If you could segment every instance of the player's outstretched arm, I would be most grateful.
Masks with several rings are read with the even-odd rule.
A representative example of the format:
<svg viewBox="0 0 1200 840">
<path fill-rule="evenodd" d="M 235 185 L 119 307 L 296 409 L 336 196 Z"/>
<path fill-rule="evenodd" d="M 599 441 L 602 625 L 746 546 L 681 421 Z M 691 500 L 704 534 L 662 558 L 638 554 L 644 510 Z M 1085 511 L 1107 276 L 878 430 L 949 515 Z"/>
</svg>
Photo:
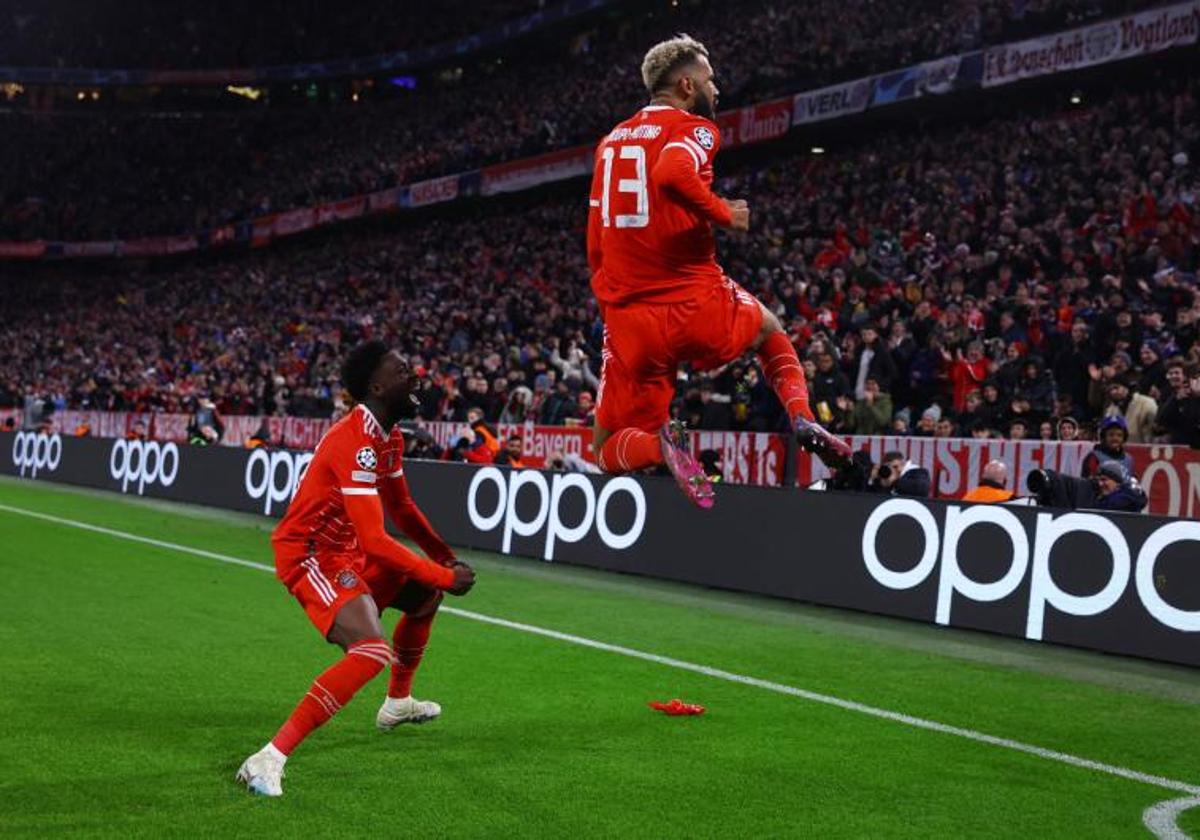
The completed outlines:
<svg viewBox="0 0 1200 840">
<path fill-rule="evenodd" d="M 450 565 L 456 560 L 453 551 L 445 542 L 436 531 L 416 503 L 410 492 L 405 475 L 390 476 L 382 482 L 380 490 L 383 503 L 396 526 L 407 536 L 418 544 L 424 553 L 430 558 L 443 565 Z"/>
<path fill-rule="evenodd" d="M 377 494 L 356 494 L 344 496 L 345 508 L 355 528 L 360 544 L 368 556 L 388 565 L 410 578 L 430 587 L 442 590 L 453 590 L 458 579 L 454 569 L 421 557 L 400 544 L 387 534 L 384 525 L 383 507 Z"/>
</svg>

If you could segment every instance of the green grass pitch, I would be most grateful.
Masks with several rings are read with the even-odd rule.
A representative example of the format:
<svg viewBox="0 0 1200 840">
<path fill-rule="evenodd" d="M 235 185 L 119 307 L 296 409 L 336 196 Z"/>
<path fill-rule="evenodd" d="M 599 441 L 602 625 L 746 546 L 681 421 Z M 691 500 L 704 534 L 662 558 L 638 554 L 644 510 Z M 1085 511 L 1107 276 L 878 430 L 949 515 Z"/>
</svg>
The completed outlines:
<svg viewBox="0 0 1200 840">
<path fill-rule="evenodd" d="M 382 735 L 372 725 L 386 682 L 381 676 L 293 755 L 280 801 L 252 798 L 232 780 L 239 762 L 267 741 L 318 672 L 335 658 L 272 574 L 29 517 L 0 508 L 0 768 L 0 835 L 366 837 L 571 837 L 1055 838 L 1150 837 L 1141 817 L 1148 805 L 1185 795 L 1158 786 L 452 614 L 439 616 L 414 693 L 443 703 L 442 719 Z M 830 610 L 464 551 L 479 573 L 477 589 L 454 607 L 794 686 L 1192 784 L 1200 783 L 1200 675 L 1194 671 Z M 269 521 L 0 479 L 0 504 L 267 564 Z M 647 701 L 676 697 L 707 705 L 700 718 L 669 718 L 647 709 Z M 1179 824 L 1200 833 L 1200 815 L 1191 810 Z"/>
</svg>

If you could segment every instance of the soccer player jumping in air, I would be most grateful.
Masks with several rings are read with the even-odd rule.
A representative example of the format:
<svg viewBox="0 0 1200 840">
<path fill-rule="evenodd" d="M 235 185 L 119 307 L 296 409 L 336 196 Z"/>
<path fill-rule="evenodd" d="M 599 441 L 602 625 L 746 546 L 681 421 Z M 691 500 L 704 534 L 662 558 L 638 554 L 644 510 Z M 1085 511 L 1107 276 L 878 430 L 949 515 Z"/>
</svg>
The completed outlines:
<svg viewBox="0 0 1200 840">
<path fill-rule="evenodd" d="M 323 436 L 287 512 L 272 535 L 277 576 L 299 602 L 323 637 L 343 649 L 345 656 L 318 676 L 284 725 L 263 749 L 246 759 L 235 777 L 256 794 L 282 796 L 281 778 L 287 757 L 304 738 L 338 712 L 361 688 L 387 666 L 391 668 L 387 697 L 376 718 L 377 726 L 386 731 L 401 723 L 421 723 L 440 715 L 438 704 L 411 698 L 410 687 L 444 591 L 465 595 L 475 583 L 474 570 L 457 560 L 420 511 L 409 493 L 402 465 L 403 437 L 395 424 L 410 401 L 416 378 L 404 358 L 376 340 L 357 346 L 343 363 L 342 382 L 358 405 Z M 432 559 L 422 558 L 391 538 L 384 530 L 384 504 L 395 523 Z M 392 606 L 404 612 L 388 644 L 380 623 L 381 611 Z"/>
<path fill-rule="evenodd" d="M 714 121 L 718 91 L 705 46 L 685 35 L 655 45 L 645 56 L 640 72 L 652 103 L 612 130 L 597 147 L 590 199 L 587 250 L 592 282 L 605 322 L 602 373 L 597 402 L 594 444 L 598 464 L 607 472 L 623 472 L 665 464 L 690 499 L 702 507 L 712 506 L 712 488 L 702 469 L 685 449 L 681 426 L 668 422 L 678 364 L 688 361 L 700 370 L 716 368 L 754 349 L 770 384 L 787 412 L 800 443 L 834 467 L 849 463 L 850 447 L 813 422 L 804 374 L 796 352 L 776 316 L 726 275 L 716 261 L 712 225 L 745 232 L 751 213 L 745 200 L 726 200 L 712 193 L 713 161 L 720 147 L 720 133 Z"/>
</svg>

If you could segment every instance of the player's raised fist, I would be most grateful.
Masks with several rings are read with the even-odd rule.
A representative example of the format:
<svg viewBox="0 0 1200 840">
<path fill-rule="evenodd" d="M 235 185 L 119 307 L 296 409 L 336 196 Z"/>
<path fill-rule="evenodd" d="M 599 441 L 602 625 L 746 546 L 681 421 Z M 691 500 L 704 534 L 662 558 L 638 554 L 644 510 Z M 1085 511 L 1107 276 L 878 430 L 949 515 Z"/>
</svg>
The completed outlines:
<svg viewBox="0 0 1200 840">
<path fill-rule="evenodd" d="M 750 213 L 748 203 L 744 200 L 734 200 L 722 199 L 731 212 L 732 220 L 730 226 L 733 230 L 745 231 L 749 229 Z"/>
<path fill-rule="evenodd" d="M 455 564 L 453 568 L 454 575 L 453 584 L 446 590 L 451 594 L 457 596 L 466 595 L 475 584 L 475 573 L 471 567 L 461 562 Z"/>
</svg>

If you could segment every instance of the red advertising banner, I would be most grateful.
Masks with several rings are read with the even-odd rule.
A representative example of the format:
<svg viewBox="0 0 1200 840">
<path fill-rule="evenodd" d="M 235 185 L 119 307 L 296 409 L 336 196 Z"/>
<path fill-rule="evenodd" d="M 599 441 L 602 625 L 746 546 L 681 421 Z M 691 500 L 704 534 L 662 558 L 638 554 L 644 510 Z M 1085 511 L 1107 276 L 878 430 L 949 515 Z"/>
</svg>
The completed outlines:
<svg viewBox="0 0 1200 840">
<path fill-rule="evenodd" d="M 594 145 L 589 144 L 517 161 L 486 167 L 481 171 L 481 193 L 487 195 L 522 190 L 541 184 L 586 174 L 591 171 Z"/>
<path fill-rule="evenodd" d="M 414 183 L 409 189 L 409 200 L 410 206 L 415 208 L 431 204 L 454 200 L 459 194 L 460 177 L 458 174 Z"/>
<path fill-rule="evenodd" d="M 984 465 L 992 459 L 1004 461 L 1009 467 L 1008 488 L 1026 495 L 1026 481 L 1030 472 L 1043 467 L 1074 476 L 1080 476 L 1084 459 L 1093 447 L 1094 443 L 1064 443 L 1031 440 L 1027 441 L 873 437 L 851 437 L 850 442 L 855 448 L 867 450 L 875 463 L 888 451 L 898 451 L 930 472 L 935 498 L 957 499 L 979 483 Z M 1134 460 L 1135 472 L 1150 498 L 1147 513 L 1194 518 L 1200 513 L 1200 451 L 1160 444 L 1138 445 L 1126 447 Z M 830 474 L 823 463 L 802 451 L 798 459 L 797 483 L 803 487 Z"/>
<path fill-rule="evenodd" d="M 338 221 L 356 218 L 364 214 L 367 204 L 367 196 L 361 195 L 339 201 L 322 204 L 316 208 L 317 217 L 316 222 L 320 226 Z"/>
<path fill-rule="evenodd" d="M 38 240 L 27 242 L 0 242 L 0 257 L 18 259 L 37 259 L 43 256 L 46 250 L 46 242 Z"/>
<path fill-rule="evenodd" d="M 737 113 L 737 145 L 743 145 L 776 139 L 785 135 L 790 130 L 793 105 L 792 97 L 787 97 L 742 108 Z"/>
<path fill-rule="evenodd" d="M 865 449 L 877 463 L 887 451 L 897 451 L 930 472 L 935 498 L 958 499 L 979 482 L 985 463 L 996 458 L 1009 466 L 1009 488 L 1023 494 L 1029 474 L 1040 467 L 1078 476 L 1093 443 L 857 436 L 848 439 L 856 449 Z M 785 478 L 790 441 L 786 435 L 730 431 L 689 432 L 691 452 L 697 458 L 711 451 L 726 483 L 781 486 Z M 1195 518 L 1200 515 L 1200 451 L 1164 444 L 1129 445 L 1140 482 L 1150 498 L 1148 513 Z M 69 436 L 85 424 L 94 437 L 124 437 L 140 420 L 151 438 L 180 443 L 187 441 L 188 414 L 81 411 L 59 411 L 51 418 L 55 432 Z M 591 428 L 500 423 L 495 429 L 502 442 L 517 433 L 522 437 L 522 458 L 528 466 L 543 467 L 550 456 L 559 453 L 593 463 Z M 250 416 L 225 416 L 224 446 L 242 446 L 265 423 L 272 444 L 293 449 L 313 449 L 332 423 L 330 419 Z M 450 448 L 467 430 L 466 423 L 424 422 L 419 424 L 441 447 Z M 830 474 L 821 462 L 807 453 L 798 452 L 795 483 L 803 488 Z M 11 417 L 19 429 L 24 415 L 19 409 L 1 409 L 0 425 Z"/>
<path fill-rule="evenodd" d="M 766 486 L 782 486 L 784 478 L 789 443 L 786 435 L 733 431 L 704 431 L 689 433 L 692 454 L 699 459 L 706 450 L 717 454 L 721 468 L 721 474 L 723 482 Z"/>
<path fill-rule="evenodd" d="M 311 229 L 316 223 L 314 208 L 303 208 L 278 214 L 274 217 L 273 231 L 276 236 L 285 236 L 305 231 Z"/>
</svg>

